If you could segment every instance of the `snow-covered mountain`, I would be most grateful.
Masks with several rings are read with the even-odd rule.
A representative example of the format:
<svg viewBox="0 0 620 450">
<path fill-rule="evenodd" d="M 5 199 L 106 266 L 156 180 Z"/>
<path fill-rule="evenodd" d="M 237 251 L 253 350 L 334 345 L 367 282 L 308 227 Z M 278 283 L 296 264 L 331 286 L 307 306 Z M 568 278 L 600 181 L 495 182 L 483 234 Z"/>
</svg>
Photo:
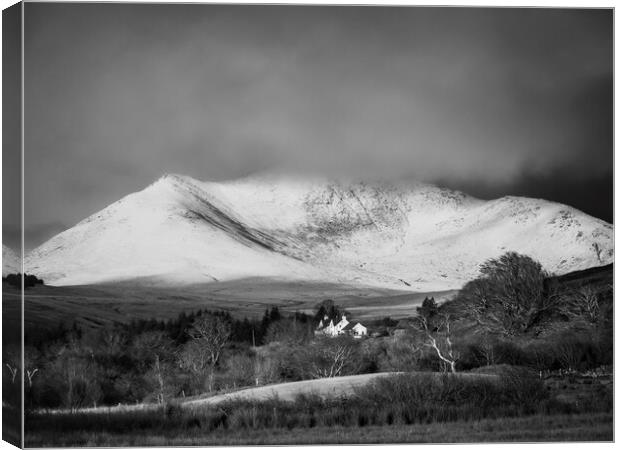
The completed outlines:
<svg viewBox="0 0 620 450">
<path fill-rule="evenodd" d="M 142 191 L 127 196 L 38 247 L 25 258 L 26 269 L 53 285 L 87 284 L 132 279 L 150 283 L 200 283 L 251 277 L 267 277 L 276 280 L 324 281 L 421 291 L 458 288 L 477 275 L 480 263 L 511 250 L 529 255 L 540 261 L 548 271 L 559 274 L 613 262 L 613 226 L 565 205 L 530 198 L 507 197 L 486 202 L 455 191 L 417 182 L 383 183 L 340 182 L 311 178 L 299 179 L 283 176 L 255 176 L 228 182 L 202 182 L 180 175 L 166 175 Z"/>
<path fill-rule="evenodd" d="M 6 246 L 2 244 L 2 275 L 3 277 L 9 274 L 16 273 L 21 273 L 21 258 L 13 250 Z"/>
</svg>

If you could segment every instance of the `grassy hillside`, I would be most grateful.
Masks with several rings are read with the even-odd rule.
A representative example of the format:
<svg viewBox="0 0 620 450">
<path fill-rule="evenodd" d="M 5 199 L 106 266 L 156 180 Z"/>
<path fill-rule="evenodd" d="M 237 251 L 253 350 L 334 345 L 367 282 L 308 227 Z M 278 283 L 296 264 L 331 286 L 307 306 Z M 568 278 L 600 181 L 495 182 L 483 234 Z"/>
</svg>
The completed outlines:
<svg viewBox="0 0 620 450">
<path fill-rule="evenodd" d="M 546 280 L 546 284 L 547 288 L 555 286 L 563 290 L 577 289 L 584 286 L 593 286 L 602 289 L 609 285 L 613 285 L 613 274 L 614 264 L 609 264 L 604 266 L 591 268 L 583 270 L 572 272 L 564 275 L 551 277 Z"/>
</svg>

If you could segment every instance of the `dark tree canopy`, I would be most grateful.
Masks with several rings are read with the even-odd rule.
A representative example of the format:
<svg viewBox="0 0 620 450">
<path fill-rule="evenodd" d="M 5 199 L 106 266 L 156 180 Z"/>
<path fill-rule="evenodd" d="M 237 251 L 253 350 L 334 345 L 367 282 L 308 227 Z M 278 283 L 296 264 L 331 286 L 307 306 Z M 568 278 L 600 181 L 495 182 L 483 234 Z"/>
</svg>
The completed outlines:
<svg viewBox="0 0 620 450">
<path fill-rule="evenodd" d="M 540 263 L 527 256 L 512 252 L 508 252 L 498 258 L 488 260 L 482 265 L 480 270 L 481 276 L 465 285 L 459 294 L 457 300 L 462 306 L 466 315 L 477 322 L 481 331 L 501 334 L 509 336 L 516 335 L 528 332 L 544 318 L 554 305 L 554 297 L 545 294 L 544 281 L 547 276 Z"/>
<path fill-rule="evenodd" d="M 316 323 L 317 323 L 324 319 L 325 316 L 332 320 L 337 321 L 344 315 L 348 315 L 348 312 L 340 307 L 336 304 L 331 299 L 327 299 L 316 306 L 316 312 L 314 317 Z"/>
<path fill-rule="evenodd" d="M 10 285 L 19 288 L 21 288 L 22 279 L 22 275 L 19 273 L 15 274 L 9 274 L 2 279 Z M 34 287 L 37 284 L 44 284 L 43 280 L 38 278 L 34 275 L 24 274 L 24 288 Z"/>
<path fill-rule="evenodd" d="M 417 314 L 422 317 L 424 317 L 429 320 L 432 320 L 437 314 L 439 309 L 437 304 L 434 299 L 434 297 L 426 297 L 423 301 L 421 306 L 416 308 Z"/>
</svg>

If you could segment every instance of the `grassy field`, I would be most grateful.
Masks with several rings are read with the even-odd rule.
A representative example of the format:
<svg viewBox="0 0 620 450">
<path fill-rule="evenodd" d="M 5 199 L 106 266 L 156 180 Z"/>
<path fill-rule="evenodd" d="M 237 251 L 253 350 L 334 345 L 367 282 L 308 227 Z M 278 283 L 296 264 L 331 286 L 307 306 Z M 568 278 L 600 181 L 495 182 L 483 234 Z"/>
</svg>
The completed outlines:
<svg viewBox="0 0 620 450">
<path fill-rule="evenodd" d="M 484 419 L 477 421 L 409 425 L 371 426 L 360 428 L 334 427 L 321 427 L 289 430 L 283 429 L 249 430 L 231 432 L 224 430 L 208 431 L 199 429 L 178 431 L 133 430 L 119 433 L 76 432 L 57 435 L 47 432 L 34 432 L 26 435 L 26 446 L 33 447 L 59 446 L 119 446 L 258 445 L 376 443 L 460 443 L 483 442 L 508 442 L 613 441 L 613 417 L 611 413 L 594 414 L 564 415 L 540 415 L 518 418 Z"/>
<path fill-rule="evenodd" d="M 312 313 L 316 305 L 326 299 L 332 299 L 353 314 L 357 320 L 381 319 L 387 316 L 394 318 L 411 316 L 427 295 L 433 295 L 437 300 L 451 296 L 455 291 L 423 293 L 357 287 L 324 283 L 297 283 L 258 279 L 231 281 L 179 287 L 165 287 L 143 286 L 127 283 L 91 286 L 76 286 L 58 287 L 38 285 L 25 291 L 25 316 L 26 326 L 56 326 L 62 322 L 88 327 L 105 325 L 114 322 L 125 322 L 133 319 L 167 319 L 176 317 L 179 313 L 207 309 L 229 311 L 234 317 L 260 318 L 267 307 L 274 306 L 285 312 L 303 312 Z M 3 300 L 5 320 L 19 320 L 20 291 L 3 282 Z"/>
</svg>

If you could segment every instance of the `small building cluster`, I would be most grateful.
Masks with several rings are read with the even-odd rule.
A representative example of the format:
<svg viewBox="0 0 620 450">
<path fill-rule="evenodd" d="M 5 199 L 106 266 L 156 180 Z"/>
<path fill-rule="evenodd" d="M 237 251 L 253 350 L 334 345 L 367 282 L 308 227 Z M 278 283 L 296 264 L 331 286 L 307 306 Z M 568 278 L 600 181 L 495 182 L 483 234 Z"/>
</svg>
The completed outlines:
<svg viewBox="0 0 620 450">
<path fill-rule="evenodd" d="M 323 335 L 333 337 L 344 335 L 349 335 L 355 338 L 361 338 L 368 335 L 368 329 L 359 322 L 355 323 L 347 321 L 345 314 L 338 323 L 334 324 L 334 321 L 326 315 L 320 322 L 315 331 L 315 335 Z"/>
</svg>

